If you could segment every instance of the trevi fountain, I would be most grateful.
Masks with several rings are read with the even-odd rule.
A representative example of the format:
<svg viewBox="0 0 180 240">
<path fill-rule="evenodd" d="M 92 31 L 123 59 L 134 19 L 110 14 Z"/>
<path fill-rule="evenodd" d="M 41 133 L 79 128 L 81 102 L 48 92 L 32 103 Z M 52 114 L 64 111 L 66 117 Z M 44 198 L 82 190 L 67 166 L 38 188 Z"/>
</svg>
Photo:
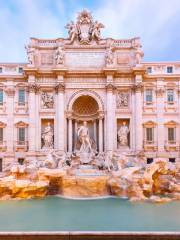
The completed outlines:
<svg viewBox="0 0 180 240">
<path fill-rule="evenodd" d="M 148 204 L 161 206 L 157 211 L 168 211 L 162 207 L 168 205 L 170 210 L 180 201 L 180 121 L 180 63 L 174 62 L 169 65 L 165 63 L 147 63 L 142 61 L 143 53 L 139 38 L 117 40 L 110 38 L 101 38 L 101 30 L 105 26 L 94 20 L 90 12 L 84 10 L 78 14 L 76 23 L 72 21 L 65 26 L 68 31 L 68 38 L 48 39 L 41 39 L 31 38 L 30 43 L 26 46 L 28 63 L 20 64 L 2 64 L 0 75 L 0 183 L 1 215 L 3 216 L 3 206 L 11 209 L 13 200 L 19 212 L 16 216 L 21 216 L 21 211 L 25 205 L 32 207 L 38 206 L 38 212 L 47 211 L 46 201 L 54 201 L 57 211 L 48 212 L 49 216 L 53 213 L 52 219 L 62 214 L 66 218 L 65 210 L 71 209 L 69 203 L 77 205 L 80 216 L 77 221 L 81 221 L 82 226 L 86 221 L 83 212 L 89 216 L 96 211 L 101 215 L 101 207 L 105 207 L 106 211 L 110 213 L 109 218 L 118 217 L 109 229 L 120 229 L 117 224 L 121 215 L 126 227 L 131 225 L 130 221 L 136 222 L 135 213 L 129 212 L 131 216 L 127 222 L 123 212 L 127 205 L 142 203 L 142 208 L 148 209 Z M 47 230 L 49 225 L 57 231 L 61 226 L 44 223 Z M 58 212 L 58 198 L 61 199 L 61 212 Z M 66 214 L 73 221 L 73 210 Z M 32 221 L 38 224 L 42 221 L 38 217 Z M 14 225 L 9 224 L 5 229 L 14 229 Z M 100 229 L 106 225 L 104 216 Z M 59 220 L 62 224 L 62 230 L 68 228 Z M 89 229 L 98 230 L 91 225 Z M 178 220 L 174 230 L 178 229 Z M 172 72 L 171 65 L 176 74 Z M 12 214 L 16 211 L 13 207 Z"/>
<path fill-rule="evenodd" d="M 145 71 L 147 66 L 142 62 L 143 52 L 138 38 L 126 40 L 101 39 L 101 30 L 105 25 L 93 20 L 90 12 L 84 10 L 78 14 L 77 23 L 71 22 L 66 25 L 69 35 L 68 39 L 45 40 L 31 39 L 31 43 L 26 46 L 28 61 L 23 67 L 23 83 L 10 82 L 8 86 L 3 87 L 10 105 L 16 91 L 24 91 L 23 96 L 19 96 L 19 104 L 16 108 L 17 117 L 16 129 L 12 130 L 14 126 L 10 117 L 5 118 L 2 111 L 0 125 L 6 139 L 7 146 L 1 146 L 4 162 L 0 180 L 0 199 L 17 199 L 42 198 L 49 195 L 59 195 L 69 198 L 87 198 L 115 196 L 136 201 L 140 200 L 158 202 L 165 202 L 180 199 L 180 169 L 178 140 L 179 119 L 167 120 L 168 139 L 164 150 L 161 141 L 162 128 L 158 126 L 154 119 L 150 120 L 152 114 L 149 109 L 144 108 L 150 115 L 149 120 L 142 111 L 142 94 L 146 94 L 146 89 L 151 88 L 148 81 L 148 76 Z M 157 89 L 157 101 L 163 102 L 162 98 L 163 90 L 158 84 Z M 16 135 L 10 135 L 17 130 L 17 141 L 14 146 L 12 140 Z M 169 128 L 177 130 L 176 139 L 171 139 L 176 135 L 170 132 Z M 25 99 L 29 99 L 28 106 L 24 105 L 23 98 L 25 94 Z M 21 118 L 21 114 L 29 112 L 26 119 Z M 158 146 L 155 145 L 157 130 L 158 132 Z M 166 106 L 166 111 L 171 111 L 172 106 Z M 151 108 L 151 102 L 147 102 L 147 108 Z M 8 114 L 12 114 L 6 103 Z M 148 164 L 149 157 L 154 161 Z M 55 73 L 58 79 L 52 79 Z M 175 162 L 169 161 L 173 158 Z"/>
<path fill-rule="evenodd" d="M 53 150 L 53 130 L 49 122 L 42 133 L 42 138 L 44 142 L 44 148 L 47 152 L 46 158 L 41 161 L 35 161 L 31 162 L 25 161 L 23 165 L 14 163 L 8 167 L 4 172 L 0 182 L 0 194 L 2 200 L 14 198 L 20 199 L 41 198 L 50 195 L 60 195 L 69 198 L 88 198 L 114 196 L 118 196 L 122 198 L 127 198 L 133 201 L 138 201 L 143 200 L 157 202 L 164 202 L 180 199 L 180 186 L 179 182 L 180 178 L 179 164 L 168 163 L 162 159 L 158 159 L 150 165 L 144 164 L 143 157 L 140 156 L 132 159 L 128 157 L 123 153 L 111 156 L 104 153 L 98 153 L 96 143 L 90 136 L 88 126 L 85 120 L 77 129 L 77 139 L 75 144 L 76 148 L 70 156 L 68 153 L 61 154 L 57 151 Z M 118 131 L 118 136 L 119 144 L 123 146 L 127 146 L 129 129 L 124 122 Z"/>
</svg>

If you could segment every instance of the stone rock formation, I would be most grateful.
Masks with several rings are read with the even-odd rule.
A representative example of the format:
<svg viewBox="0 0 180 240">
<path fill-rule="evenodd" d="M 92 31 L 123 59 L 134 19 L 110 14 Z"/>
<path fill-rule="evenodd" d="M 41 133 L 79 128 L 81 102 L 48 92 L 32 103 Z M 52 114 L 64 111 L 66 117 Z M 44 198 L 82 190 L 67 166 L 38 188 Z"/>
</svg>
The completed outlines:
<svg viewBox="0 0 180 240">
<path fill-rule="evenodd" d="M 113 156 L 109 161 L 111 162 L 111 166 L 107 165 L 106 160 L 101 159 L 101 164 L 97 161 L 93 161 L 92 164 L 83 164 L 79 161 L 76 162 L 76 158 L 72 157 L 69 161 L 67 156 L 60 157 L 57 153 L 51 151 L 52 157 L 48 156 L 44 161 L 32 162 L 28 162 L 26 161 L 24 165 L 16 164 L 9 166 L 0 178 L 0 199 L 20 199 L 41 198 L 50 195 L 60 195 L 71 198 L 81 198 L 100 197 L 109 195 L 113 195 L 129 199 L 132 201 L 140 201 L 144 200 L 159 203 L 174 200 L 180 200 L 180 167 L 179 163 L 173 164 L 163 160 L 158 159 L 151 164 L 144 164 L 133 166 L 133 164 L 129 165 L 129 158 L 122 155 L 122 159 L 120 159 L 116 156 Z M 46 164 L 50 162 L 52 164 Z M 76 164 L 73 163 L 74 160 Z"/>
</svg>

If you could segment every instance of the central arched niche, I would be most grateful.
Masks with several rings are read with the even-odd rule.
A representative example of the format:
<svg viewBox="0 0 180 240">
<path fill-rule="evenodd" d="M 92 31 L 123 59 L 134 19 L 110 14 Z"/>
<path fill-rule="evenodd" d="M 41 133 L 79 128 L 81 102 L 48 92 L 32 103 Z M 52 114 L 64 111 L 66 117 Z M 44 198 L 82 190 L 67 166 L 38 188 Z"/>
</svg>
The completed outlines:
<svg viewBox="0 0 180 240">
<path fill-rule="evenodd" d="M 91 117 L 95 118 L 97 116 L 98 112 L 99 109 L 98 104 L 94 98 L 90 96 L 86 95 L 88 96 L 81 96 L 76 99 L 72 107 L 74 117 L 75 116 L 81 118 L 87 118 Z"/>
<path fill-rule="evenodd" d="M 99 106 L 97 101 L 92 96 L 86 95 L 81 95 L 76 99 L 72 105 L 72 112 L 71 110 L 72 115 L 72 145 L 73 151 L 76 150 L 77 137 L 77 132 L 78 128 L 82 125 L 84 121 L 86 121 L 88 126 L 90 137 L 95 141 L 97 148 L 98 151 L 99 147 L 99 111 Z M 71 142 L 71 139 L 69 139 L 70 140 Z"/>
</svg>

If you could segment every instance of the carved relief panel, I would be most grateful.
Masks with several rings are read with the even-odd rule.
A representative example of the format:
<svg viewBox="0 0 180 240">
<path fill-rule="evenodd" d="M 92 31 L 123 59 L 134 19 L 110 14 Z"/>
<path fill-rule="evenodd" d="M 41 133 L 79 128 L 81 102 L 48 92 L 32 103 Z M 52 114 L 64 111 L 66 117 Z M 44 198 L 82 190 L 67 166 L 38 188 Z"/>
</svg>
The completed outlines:
<svg viewBox="0 0 180 240">
<path fill-rule="evenodd" d="M 129 106 L 129 92 L 126 90 L 120 90 L 122 91 L 118 91 L 116 97 L 116 105 L 117 109 L 126 108 L 130 107 Z"/>
<path fill-rule="evenodd" d="M 54 108 L 54 94 L 52 92 L 44 91 L 41 93 L 41 108 L 46 109 L 50 109 Z"/>
</svg>

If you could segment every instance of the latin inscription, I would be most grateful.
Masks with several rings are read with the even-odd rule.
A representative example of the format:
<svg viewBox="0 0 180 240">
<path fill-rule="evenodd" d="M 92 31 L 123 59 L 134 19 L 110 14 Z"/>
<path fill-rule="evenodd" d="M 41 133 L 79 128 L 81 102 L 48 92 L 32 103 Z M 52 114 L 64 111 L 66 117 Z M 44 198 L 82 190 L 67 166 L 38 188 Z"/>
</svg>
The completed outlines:
<svg viewBox="0 0 180 240">
<path fill-rule="evenodd" d="M 66 53 L 65 60 L 65 62 L 66 66 L 71 67 L 81 67 L 92 68 L 90 67 L 96 68 L 104 66 L 105 62 L 105 53 L 103 52 L 69 52 L 70 53 Z"/>
</svg>

